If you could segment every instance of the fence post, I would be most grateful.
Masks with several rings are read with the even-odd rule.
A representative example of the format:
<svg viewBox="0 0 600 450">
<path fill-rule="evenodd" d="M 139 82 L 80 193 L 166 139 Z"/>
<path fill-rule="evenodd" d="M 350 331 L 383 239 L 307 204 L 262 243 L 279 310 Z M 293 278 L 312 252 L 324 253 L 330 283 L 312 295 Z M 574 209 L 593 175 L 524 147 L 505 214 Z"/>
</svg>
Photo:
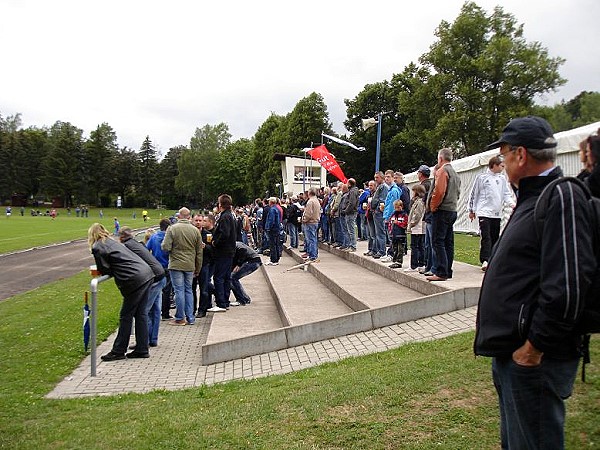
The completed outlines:
<svg viewBox="0 0 600 450">
<path fill-rule="evenodd" d="M 97 342 L 97 300 L 98 284 L 107 280 L 111 278 L 111 277 L 107 275 L 103 275 L 92 279 L 90 285 L 91 297 L 92 295 L 91 304 L 91 326 L 90 330 L 91 334 L 91 376 L 94 377 L 96 376 L 96 358 Z"/>
</svg>

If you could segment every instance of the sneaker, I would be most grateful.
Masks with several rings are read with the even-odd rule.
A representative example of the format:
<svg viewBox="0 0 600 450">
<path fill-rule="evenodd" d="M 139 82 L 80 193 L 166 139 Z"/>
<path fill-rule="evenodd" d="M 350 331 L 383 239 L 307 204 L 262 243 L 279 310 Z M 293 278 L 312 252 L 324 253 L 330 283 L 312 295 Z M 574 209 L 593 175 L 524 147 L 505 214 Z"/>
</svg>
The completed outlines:
<svg viewBox="0 0 600 450">
<path fill-rule="evenodd" d="M 417 270 L 418 269 L 414 269 L 409 267 L 410 268 L 406 268 L 405 267 L 404 272 L 416 272 Z"/>
<path fill-rule="evenodd" d="M 338 249 L 343 251 L 344 250 L 348 249 L 348 247 L 343 245 L 341 246 L 339 246 Z"/>
<path fill-rule="evenodd" d="M 417 267 L 416 270 L 420 273 L 426 272 L 425 271 L 425 266 L 419 266 L 421 267 Z"/>
<path fill-rule="evenodd" d="M 276 266 L 280 264 L 277 262 L 272 262 L 270 261 L 265 264 L 265 265 L 272 266 Z"/>
<path fill-rule="evenodd" d="M 126 357 L 129 359 L 142 358 L 149 358 L 151 354 L 147 353 L 141 353 L 134 351 L 131 352 L 126 354 Z"/>
<path fill-rule="evenodd" d="M 187 321 L 187 325 L 193 325 L 195 324 L 195 320 L 193 321 Z"/>
<path fill-rule="evenodd" d="M 169 325 L 180 326 L 184 326 L 186 325 L 186 321 L 184 319 L 178 320 L 176 319 L 169 322 Z"/>
<path fill-rule="evenodd" d="M 223 308 L 217 306 L 215 306 L 210 308 L 206 311 L 215 313 L 218 312 L 226 312 L 226 310 L 227 309 Z"/>
<path fill-rule="evenodd" d="M 166 321 L 171 320 L 175 317 L 172 316 L 164 316 L 160 319 L 163 321 Z"/>
<path fill-rule="evenodd" d="M 488 265 L 488 261 L 485 261 L 482 263 L 481 270 L 485 272 L 487 269 Z"/>
<path fill-rule="evenodd" d="M 196 315 L 196 318 L 201 318 L 206 317 L 207 313 L 203 311 L 202 312 L 198 312 Z"/>
<path fill-rule="evenodd" d="M 434 272 L 428 271 L 421 274 L 425 276 L 426 276 L 426 277 L 435 275 L 432 273 Z"/>
<path fill-rule="evenodd" d="M 155 342 L 150 342 L 149 345 L 149 347 L 157 347 L 158 344 Z"/>
<path fill-rule="evenodd" d="M 229 305 L 232 307 L 236 307 L 241 305 L 241 303 L 237 301 L 233 301 L 232 303 L 231 301 Z"/>
<path fill-rule="evenodd" d="M 384 255 L 386 256 L 382 256 L 380 259 L 381 262 L 391 262 L 393 261 L 393 257 L 389 255 Z"/>
<path fill-rule="evenodd" d="M 373 253 L 372 258 L 377 259 L 379 259 L 383 256 L 378 254 L 374 254 Z"/>
<path fill-rule="evenodd" d="M 368 252 L 364 252 L 363 255 L 366 256 L 371 256 L 374 254 L 370 251 L 366 251 Z"/>
<path fill-rule="evenodd" d="M 126 358 L 124 354 L 117 354 L 110 351 L 110 352 L 106 354 L 101 356 L 101 359 L 104 361 L 110 362 L 108 361 L 122 360 Z"/>
<path fill-rule="evenodd" d="M 390 265 L 389 268 L 396 269 L 402 268 L 402 264 L 400 263 L 394 263 Z"/>
<path fill-rule="evenodd" d="M 347 251 L 350 252 L 356 252 L 356 248 L 354 247 L 349 247 Z"/>
</svg>

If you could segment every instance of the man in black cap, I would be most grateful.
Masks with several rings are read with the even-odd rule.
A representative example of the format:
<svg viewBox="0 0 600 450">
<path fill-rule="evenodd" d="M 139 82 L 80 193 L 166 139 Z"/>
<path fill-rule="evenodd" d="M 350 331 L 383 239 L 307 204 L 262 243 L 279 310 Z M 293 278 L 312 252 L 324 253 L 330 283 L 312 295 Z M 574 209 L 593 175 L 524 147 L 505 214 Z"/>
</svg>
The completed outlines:
<svg viewBox="0 0 600 450">
<path fill-rule="evenodd" d="M 564 448 L 564 400 L 570 396 L 577 370 L 581 337 L 575 328 L 581 314 L 585 295 L 595 270 L 595 261 L 590 230 L 592 220 L 583 190 L 571 183 L 559 184 L 554 188 L 546 215 L 550 220 L 545 220 L 541 236 L 537 236 L 533 215 L 536 201 L 545 186 L 562 175 L 562 170 L 554 165 L 557 144 L 550 126 L 543 118 L 531 116 L 512 120 L 505 128 L 500 139 L 489 145 L 488 149 L 500 147 L 509 180 L 518 190 L 515 210 L 493 252 L 481 287 L 474 345 L 475 354 L 492 357 L 492 374 L 500 405 L 502 448 L 513 449 Z"/>
</svg>

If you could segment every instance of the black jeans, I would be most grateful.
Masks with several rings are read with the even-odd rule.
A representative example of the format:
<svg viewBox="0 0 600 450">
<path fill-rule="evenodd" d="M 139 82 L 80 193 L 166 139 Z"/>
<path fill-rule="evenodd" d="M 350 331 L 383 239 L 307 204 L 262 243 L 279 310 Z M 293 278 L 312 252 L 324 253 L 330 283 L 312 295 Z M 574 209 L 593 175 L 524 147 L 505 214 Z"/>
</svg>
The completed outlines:
<svg viewBox="0 0 600 450">
<path fill-rule="evenodd" d="M 411 259 L 410 268 L 415 269 L 418 267 L 425 267 L 425 252 L 424 248 L 425 234 L 411 234 Z"/>
<path fill-rule="evenodd" d="M 165 267 L 165 273 L 166 283 L 162 290 L 162 305 L 161 312 L 162 318 L 170 318 L 170 307 L 173 296 L 172 295 L 172 285 L 169 271 Z"/>
<path fill-rule="evenodd" d="M 480 262 L 488 261 L 491 255 L 491 251 L 494 245 L 497 241 L 499 237 L 501 218 L 495 218 L 479 217 L 479 226 L 481 238 L 480 249 Z"/>
<path fill-rule="evenodd" d="M 136 352 L 141 353 L 148 353 L 148 312 L 145 307 L 151 285 L 154 283 L 152 278 L 132 292 L 123 295 L 123 302 L 120 313 L 120 321 L 117 336 L 113 344 L 112 352 L 123 356 L 127 351 L 130 339 L 133 317 L 135 320 Z"/>
</svg>

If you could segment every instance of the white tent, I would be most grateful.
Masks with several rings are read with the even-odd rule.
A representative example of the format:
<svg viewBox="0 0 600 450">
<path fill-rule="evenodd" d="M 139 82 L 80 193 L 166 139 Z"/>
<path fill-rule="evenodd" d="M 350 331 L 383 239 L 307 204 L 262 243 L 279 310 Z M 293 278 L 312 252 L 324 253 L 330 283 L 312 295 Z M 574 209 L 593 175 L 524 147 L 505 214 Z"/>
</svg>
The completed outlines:
<svg viewBox="0 0 600 450">
<path fill-rule="evenodd" d="M 455 231 L 478 233 L 478 221 L 471 222 L 468 217 L 467 202 L 476 176 L 486 170 L 489 159 L 498 154 L 498 148 L 488 151 L 453 161 L 452 165 L 461 179 L 461 191 L 458 208 L 458 216 L 454 226 Z M 582 166 L 578 156 L 579 142 L 600 129 L 600 121 L 585 126 L 554 134 L 558 142 L 557 149 L 557 163 L 566 175 L 573 176 L 580 172 Z M 410 187 L 418 181 L 416 172 L 405 175 L 405 182 Z M 507 215 L 511 213 L 508 210 Z"/>
</svg>

